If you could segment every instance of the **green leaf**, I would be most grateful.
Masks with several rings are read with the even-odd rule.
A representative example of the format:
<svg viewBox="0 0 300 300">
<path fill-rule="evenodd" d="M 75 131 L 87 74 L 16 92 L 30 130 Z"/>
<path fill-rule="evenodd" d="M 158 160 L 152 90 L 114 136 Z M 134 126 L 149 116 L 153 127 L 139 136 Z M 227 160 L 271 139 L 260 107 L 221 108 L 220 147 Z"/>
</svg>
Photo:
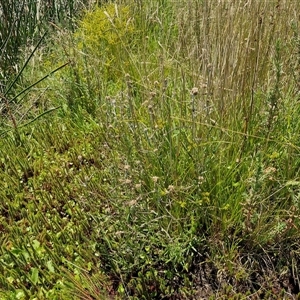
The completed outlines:
<svg viewBox="0 0 300 300">
<path fill-rule="evenodd" d="M 17 290 L 16 291 L 16 299 L 19 299 L 17 300 L 21 299 L 25 299 L 25 294 L 23 290 L 19 289 Z"/>
<path fill-rule="evenodd" d="M 31 268 L 32 273 L 31 274 L 31 279 L 34 284 L 37 284 L 39 276 L 39 272 L 37 268 Z"/>
<path fill-rule="evenodd" d="M 300 186 L 300 181 L 290 180 L 286 182 L 286 186 Z"/>
<path fill-rule="evenodd" d="M 36 250 L 38 250 L 40 246 L 40 242 L 38 240 L 34 240 L 33 243 L 33 248 Z"/>
<path fill-rule="evenodd" d="M 55 270 L 52 263 L 52 260 L 49 260 L 49 262 L 48 260 L 46 264 L 50 272 L 53 273 L 55 272 Z"/>
</svg>

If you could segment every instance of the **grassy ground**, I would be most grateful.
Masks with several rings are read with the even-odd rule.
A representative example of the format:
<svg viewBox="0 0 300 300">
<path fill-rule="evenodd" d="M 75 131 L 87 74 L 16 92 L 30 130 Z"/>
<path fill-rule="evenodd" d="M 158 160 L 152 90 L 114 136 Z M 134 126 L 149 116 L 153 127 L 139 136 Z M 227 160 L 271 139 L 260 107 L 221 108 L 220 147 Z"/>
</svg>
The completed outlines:
<svg viewBox="0 0 300 300">
<path fill-rule="evenodd" d="M 300 66 L 299 5 L 296 1 L 249 1 L 245 3 L 233 1 L 187 1 L 124 1 L 86 12 L 73 33 L 60 28 L 38 49 L 8 95 L 13 101 L 5 100 L 2 109 L 0 151 L 0 175 L 2 186 L 0 190 L 1 231 L 0 266 L 0 294 L 3 299 L 295 299 L 300 292 L 299 269 L 300 184 L 299 99 Z M 22 91 L 47 74 L 48 78 L 24 92 Z M 65 67 L 52 74 L 58 68 L 67 63 Z"/>
</svg>

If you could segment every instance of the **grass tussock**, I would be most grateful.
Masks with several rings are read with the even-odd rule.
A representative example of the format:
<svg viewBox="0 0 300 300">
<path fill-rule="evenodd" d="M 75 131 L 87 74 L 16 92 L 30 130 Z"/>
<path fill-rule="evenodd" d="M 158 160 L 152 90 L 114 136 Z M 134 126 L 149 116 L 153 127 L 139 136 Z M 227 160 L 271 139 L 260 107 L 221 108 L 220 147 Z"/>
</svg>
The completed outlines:
<svg viewBox="0 0 300 300">
<path fill-rule="evenodd" d="M 12 91 L 18 94 L 47 74 L 46 78 L 27 91 L 21 101 L 15 101 L 8 106 L 13 116 L 4 113 L 2 126 L 0 176 L 3 187 L 0 191 L 1 230 L 0 267 L 0 294 L 5 299 L 212 299 L 290 299 L 300 293 L 299 268 L 300 185 L 299 174 L 299 60 L 299 6 L 296 1 L 235 1 L 144 1 L 136 3 L 125 1 L 99 5 L 85 12 L 73 33 L 60 28 L 33 56 L 22 75 L 22 80 Z"/>
</svg>

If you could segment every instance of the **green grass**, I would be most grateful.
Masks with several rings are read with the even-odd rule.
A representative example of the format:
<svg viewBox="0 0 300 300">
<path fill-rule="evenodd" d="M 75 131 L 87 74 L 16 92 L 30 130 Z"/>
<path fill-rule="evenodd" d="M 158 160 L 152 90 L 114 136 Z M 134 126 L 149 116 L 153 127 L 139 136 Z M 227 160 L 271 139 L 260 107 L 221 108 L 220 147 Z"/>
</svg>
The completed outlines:
<svg viewBox="0 0 300 300">
<path fill-rule="evenodd" d="M 0 25 L 1 38 L 0 49 L 1 50 L 0 59 L 1 64 L 0 71 L 0 75 L 1 83 L 0 90 L 3 94 L 3 88 L 10 84 L 10 78 L 19 72 L 21 63 L 20 54 L 25 46 L 28 50 L 34 41 L 39 40 L 43 33 L 51 31 L 59 25 L 74 28 L 75 19 L 78 14 L 83 8 L 91 6 L 91 1 L 87 0 L 56 0 L 43 3 L 36 1 L 22 1 L 16 2 L 11 0 L 0 3 L 0 8 L 2 21 Z"/>
<path fill-rule="evenodd" d="M 286 299 L 299 293 L 299 228 L 300 224 L 299 135 L 299 24 L 296 17 L 299 13 L 299 6 L 295 0 L 284 5 L 269 1 L 258 1 L 245 5 L 230 2 L 164 1 L 145 1 L 134 4 L 131 0 L 100 7 L 83 15 L 75 32 L 59 29 L 36 51 L 10 92 L 12 98 L 25 90 L 22 100 L 7 102 L 1 123 L 0 158 L 0 175 L 2 186 L 0 190 L 1 231 L 0 266 L 0 295 L 4 299 L 198 299 Z M 65 68 L 52 72 L 66 63 Z"/>
</svg>

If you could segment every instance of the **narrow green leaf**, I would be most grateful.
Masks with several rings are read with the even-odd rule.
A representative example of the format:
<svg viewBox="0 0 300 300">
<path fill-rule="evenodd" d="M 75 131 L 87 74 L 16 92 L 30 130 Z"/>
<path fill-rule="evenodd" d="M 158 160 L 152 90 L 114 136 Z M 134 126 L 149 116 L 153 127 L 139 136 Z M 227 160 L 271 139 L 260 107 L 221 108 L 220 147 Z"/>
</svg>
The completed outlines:
<svg viewBox="0 0 300 300">
<path fill-rule="evenodd" d="M 292 180 L 290 180 L 286 182 L 286 186 L 299 186 L 300 185 L 300 181 Z"/>
</svg>

